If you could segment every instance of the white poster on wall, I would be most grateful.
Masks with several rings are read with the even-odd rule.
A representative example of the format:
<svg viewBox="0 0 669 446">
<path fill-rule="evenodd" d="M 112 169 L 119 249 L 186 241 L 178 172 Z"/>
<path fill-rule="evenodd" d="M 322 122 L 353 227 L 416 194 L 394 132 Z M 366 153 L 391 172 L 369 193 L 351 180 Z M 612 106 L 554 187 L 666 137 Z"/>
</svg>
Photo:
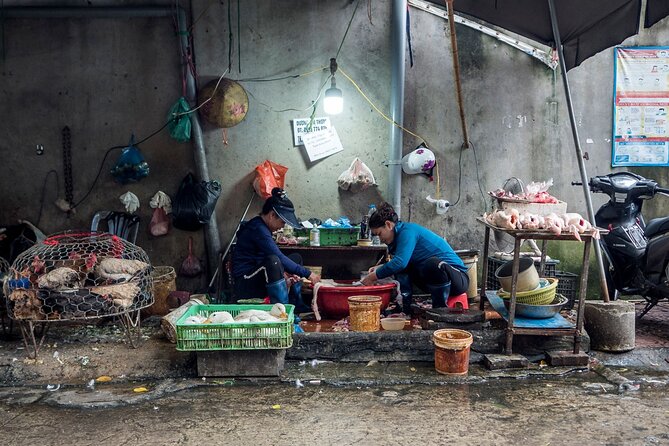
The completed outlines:
<svg viewBox="0 0 669 446">
<path fill-rule="evenodd" d="M 669 47 L 617 47 L 614 52 L 614 92 L 612 166 L 669 166 L 669 120 L 667 114 L 669 110 Z"/>
<path fill-rule="evenodd" d="M 313 121 L 309 118 L 302 118 L 293 120 L 293 124 L 294 146 L 298 146 L 303 144 L 302 138 L 304 134 L 325 130 L 331 128 L 331 125 L 329 117 L 322 117 L 318 118 L 314 118 Z"/>
<path fill-rule="evenodd" d="M 343 151 L 343 147 L 334 126 L 327 129 L 319 131 L 306 133 L 302 136 L 302 140 L 310 160 L 312 162 L 319 160 L 339 152 Z"/>
</svg>

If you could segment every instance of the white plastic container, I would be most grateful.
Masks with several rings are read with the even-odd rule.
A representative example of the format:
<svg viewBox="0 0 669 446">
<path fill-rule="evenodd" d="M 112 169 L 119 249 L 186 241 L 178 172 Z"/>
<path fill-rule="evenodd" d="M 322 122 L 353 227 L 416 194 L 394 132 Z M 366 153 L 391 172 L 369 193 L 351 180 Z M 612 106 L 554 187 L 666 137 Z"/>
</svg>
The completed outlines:
<svg viewBox="0 0 669 446">
<path fill-rule="evenodd" d="M 320 246 L 320 233 L 319 228 L 315 227 L 313 228 L 312 228 L 309 234 L 310 238 L 309 242 L 310 246 Z"/>
</svg>

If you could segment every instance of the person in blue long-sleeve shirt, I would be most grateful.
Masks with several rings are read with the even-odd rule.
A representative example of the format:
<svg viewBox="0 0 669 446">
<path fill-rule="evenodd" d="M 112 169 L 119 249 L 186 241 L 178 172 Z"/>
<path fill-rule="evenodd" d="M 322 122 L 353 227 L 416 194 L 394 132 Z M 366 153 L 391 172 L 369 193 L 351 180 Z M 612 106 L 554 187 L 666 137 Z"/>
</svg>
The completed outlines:
<svg viewBox="0 0 669 446">
<path fill-rule="evenodd" d="M 291 303 L 297 305 L 296 312 L 309 309 L 302 303 L 299 291 L 301 281 L 295 282 L 289 291 L 284 273 L 307 278 L 314 284 L 320 281 L 320 277 L 303 266 L 301 256 L 296 253 L 286 256 L 279 249 L 272 237 L 272 233 L 288 224 L 296 228 L 302 227 L 294 214 L 294 206 L 281 188 L 273 188 L 271 197 L 264 202 L 260 215 L 241 225 L 237 235 L 237 241 L 232 256 L 232 274 L 237 299 L 262 298 L 269 295 L 271 303 Z"/>
<path fill-rule="evenodd" d="M 414 223 L 401 222 L 390 204 L 384 203 L 370 216 L 369 225 L 371 233 L 379 236 L 380 240 L 387 245 L 392 258 L 387 264 L 370 268 L 369 274 L 362 280 L 363 285 L 373 285 L 377 280 L 393 276 L 400 284 L 403 311 L 407 316 L 411 314 L 412 289 L 414 284 L 431 293 L 433 308 L 445 307 L 450 296 L 457 296 L 467 291 L 469 280 L 466 267 L 463 262 L 446 241 L 430 230 Z"/>
</svg>

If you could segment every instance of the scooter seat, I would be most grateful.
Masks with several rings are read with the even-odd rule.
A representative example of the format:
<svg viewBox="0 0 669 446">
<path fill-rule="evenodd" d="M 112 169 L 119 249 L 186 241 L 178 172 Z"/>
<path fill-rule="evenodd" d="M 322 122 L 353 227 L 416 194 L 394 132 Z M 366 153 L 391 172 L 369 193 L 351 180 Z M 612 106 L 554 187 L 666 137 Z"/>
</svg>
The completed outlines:
<svg viewBox="0 0 669 446">
<path fill-rule="evenodd" d="M 645 237 L 650 238 L 658 234 L 663 234 L 661 233 L 669 232 L 669 217 L 664 217 L 660 218 L 652 219 L 646 226 L 644 230 Z"/>
</svg>

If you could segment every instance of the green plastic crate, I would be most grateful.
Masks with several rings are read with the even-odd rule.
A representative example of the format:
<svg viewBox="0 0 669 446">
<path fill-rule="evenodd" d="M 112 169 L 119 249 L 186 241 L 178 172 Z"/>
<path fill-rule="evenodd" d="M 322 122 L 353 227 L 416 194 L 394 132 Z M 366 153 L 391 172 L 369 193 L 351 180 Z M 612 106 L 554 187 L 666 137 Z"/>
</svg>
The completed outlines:
<svg viewBox="0 0 669 446">
<path fill-rule="evenodd" d="M 320 238 L 320 246 L 356 246 L 360 230 L 360 227 L 353 227 L 351 228 L 319 228 Z M 293 234 L 297 237 L 309 237 L 310 229 L 306 228 L 301 229 L 295 229 Z M 308 245 L 310 241 L 306 240 L 305 244 Z"/>
<path fill-rule="evenodd" d="M 251 323 L 203 324 L 184 324 L 185 319 L 194 315 L 206 316 L 217 311 L 228 311 L 234 318 L 242 311 L 254 309 L 267 311 L 271 310 L 272 305 L 194 305 L 187 310 L 185 314 L 180 317 L 176 325 L 177 350 L 182 351 L 237 350 L 280 349 L 290 348 L 292 344 L 292 337 L 294 317 L 294 305 L 285 305 L 288 318 L 285 322 Z"/>
</svg>

